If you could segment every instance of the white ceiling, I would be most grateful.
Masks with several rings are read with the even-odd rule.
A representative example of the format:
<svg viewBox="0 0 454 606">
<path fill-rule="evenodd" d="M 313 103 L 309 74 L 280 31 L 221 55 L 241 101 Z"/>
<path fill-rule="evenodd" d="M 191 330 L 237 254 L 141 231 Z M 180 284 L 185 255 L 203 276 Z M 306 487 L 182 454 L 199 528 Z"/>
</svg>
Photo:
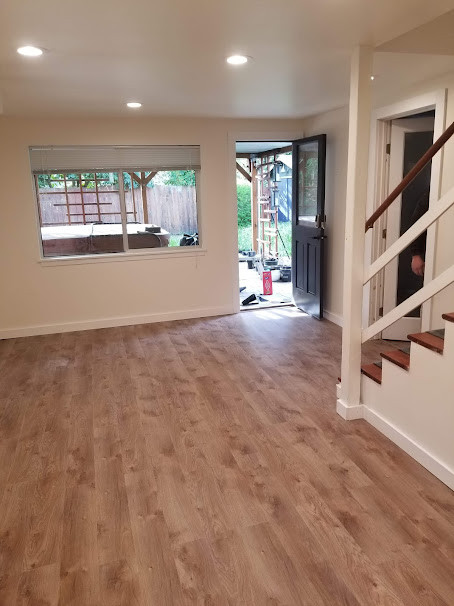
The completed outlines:
<svg viewBox="0 0 454 606">
<path fill-rule="evenodd" d="M 349 58 L 352 48 L 360 43 L 377 46 L 429 21 L 454 8 L 454 0 L 250 0 L 168 0 L 159 3 L 151 0 L 2 0 L 0 7 L 0 96 L 5 114 L 112 115 L 132 114 L 123 105 L 128 100 L 139 100 L 144 103 L 139 115 L 168 115 L 234 117 L 299 117 L 340 106 L 348 101 Z M 16 54 L 16 47 L 32 43 L 48 50 L 42 58 L 28 60 Z M 254 57 L 248 65 L 238 68 L 226 65 L 224 59 L 231 53 L 242 53 Z"/>
</svg>

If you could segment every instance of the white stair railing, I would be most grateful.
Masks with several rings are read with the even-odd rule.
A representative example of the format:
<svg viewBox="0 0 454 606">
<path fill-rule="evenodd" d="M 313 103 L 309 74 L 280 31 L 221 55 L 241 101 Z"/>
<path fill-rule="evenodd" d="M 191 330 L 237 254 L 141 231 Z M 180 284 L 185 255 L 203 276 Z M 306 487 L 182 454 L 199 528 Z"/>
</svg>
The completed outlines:
<svg viewBox="0 0 454 606">
<path fill-rule="evenodd" d="M 421 234 L 454 205 L 454 186 L 436 203 L 374 262 L 365 270 L 364 281 L 364 286 L 391 261 L 405 249 Z M 413 295 L 368 327 L 362 330 L 362 339 L 363 343 L 375 336 L 389 326 L 403 317 L 411 311 L 434 296 L 454 281 L 454 264 Z"/>
<path fill-rule="evenodd" d="M 399 320 L 417 307 L 433 297 L 439 292 L 454 282 L 454 265 L 453 265 L 443 272 L 418 291 L 367 328 L 362 330 L 362 342 L 364 343 L 395 322 Z"/>
</svg>

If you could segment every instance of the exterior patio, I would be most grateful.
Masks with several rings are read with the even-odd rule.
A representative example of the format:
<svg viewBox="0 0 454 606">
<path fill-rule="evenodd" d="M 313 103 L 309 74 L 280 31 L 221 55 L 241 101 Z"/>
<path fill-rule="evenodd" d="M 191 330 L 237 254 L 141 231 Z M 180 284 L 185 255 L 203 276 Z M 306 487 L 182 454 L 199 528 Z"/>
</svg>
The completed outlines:
<svg viewBox="0 0 454 606">
<path fill-rule="evenodd" d="M 246 261 L 240 259 L 239 264 L 239 282 L 240 288 L 245 287 L 240 293 L 240 303 L 250 295 L 255 293 L 258 303 L 246 305 L 241 305 L 241 310 L 286 305 L 292 305 L 292 285 L 291 281 L 287 282 L 280 281 L 272 282 L 273 294 L 264 296 L 262 279 L 258 272 L 254 269 L 248 269 L 248 265 Z"/>
</svg>

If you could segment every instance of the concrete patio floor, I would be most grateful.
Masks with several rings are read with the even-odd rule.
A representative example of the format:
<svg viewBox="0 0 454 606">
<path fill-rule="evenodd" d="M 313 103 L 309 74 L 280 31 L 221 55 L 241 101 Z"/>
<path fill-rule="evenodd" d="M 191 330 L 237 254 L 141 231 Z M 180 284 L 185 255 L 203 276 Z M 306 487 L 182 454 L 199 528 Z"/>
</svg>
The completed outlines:
<svg viewBox="0 0 454 606">
<path fill-rule="evenodd" d="M 246 287 L 240 294 L 239 292 L 241 309 L 243 310 L 292 304 L 292 283 L 279 281 L 272 283 L 273 287 L 273 294 L 269 295 L 263 296 L 263 288 L 262 279 L 258 272 L 254 269 L 248 269 L 247 261 L 239 261 L 239 283 L 240 287 Z M 249 294 L 262 295 L 264 300 L 259 300 L 258 304 L 243 306 L 241 303 Z"/>
</svg>

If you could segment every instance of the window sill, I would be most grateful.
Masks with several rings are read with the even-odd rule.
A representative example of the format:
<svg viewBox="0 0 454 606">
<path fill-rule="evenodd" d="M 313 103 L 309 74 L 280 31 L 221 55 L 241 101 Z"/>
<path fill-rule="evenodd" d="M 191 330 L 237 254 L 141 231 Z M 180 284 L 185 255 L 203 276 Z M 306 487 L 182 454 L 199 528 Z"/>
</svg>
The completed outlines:
<svg viewBox="0 0 454 606">
<path fill-rule="evenodd" d="M 114 263 L 120 261 L 141 261 L 155 259 L 189 257 L 205 256 L 207 252 L 206 248 L 196 247 L 176 247 L 168 250 L 156 249 L 143 251 L 120 253 L 114 253 L 94 255 L 68 256 L 41 258 L 39 262 L 42 266 L 49 267 L 53 266 L 86 264 L 99 263 Z"/>
</svg>

